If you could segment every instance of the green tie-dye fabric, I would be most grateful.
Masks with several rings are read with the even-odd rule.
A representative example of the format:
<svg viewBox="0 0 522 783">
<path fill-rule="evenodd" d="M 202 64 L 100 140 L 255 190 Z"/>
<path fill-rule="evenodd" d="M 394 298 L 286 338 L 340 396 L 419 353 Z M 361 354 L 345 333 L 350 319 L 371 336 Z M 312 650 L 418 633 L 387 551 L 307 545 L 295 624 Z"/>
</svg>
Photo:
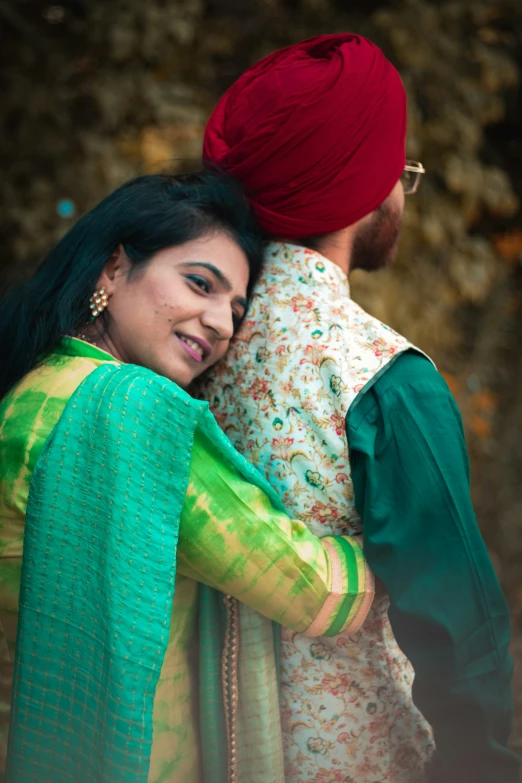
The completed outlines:
<svg viewBox="0 0 522 783">
<path fill-rule="evenodd" d="M 193 436 L 202 407 L 156 375 L 132 366 L 115 367 L 107 364 L 91 373 L 72 396 L 39 457 L 33 473 L 26 515 L 20 606 L 7 771 L 7 780 L 15 782 L 59 780 L 63 783 L 87 783 L 91 781 L 147 783 L 152 743 L 154 698 L 168 642 L 174 590 L 179 517 L 188 481 Z"/>
<path fill-rule="evenodd" d="M 240 597 L 240 706 L 237 741 L 241 783 L 281 782 L 283 778 L 273 626 L 268 617 L 303 631 L 312 623 L 330 592 L 330 564 L 323 545 L 299 522 L 288 519 L 271 487 L 233 448 L 218 428 L 205 403 L 196 402 L 171 382 L 141 368 L 117 365 L 109 355 L 72 339 L 66 348 L 28 376 L 0 408 L 0 433 L 18 422 L 18 434 L 9 430 L 9 470 L 0 470 L 3 550 L 0 616 L 5 629 L 10 617 L 16 622 L 22 541 L 24 557 L 15 693 L 10 745 L 9 781 L 122 781 L 208 783 L 226 779 L 226 751 L 223 747 L 219 643 L 222 596 L 210 588 L 197 586 L 194 579 Z M 345 616 L 347 624 L 365 592 L 366 570 L 358 552 L 356 570 L 348 585 L 343 546 L 331 539 L 338 549 L 345 581 L 330 618 L 331 628 Z M 2 697 L 8 721 L 8 691 L 15 648 L 11 627 L 11 644 L 2 660 Z M 189 664 L 198 662 L 195 649 L 196 596 L 199 591 L 199 672 Z M 18 576 L 8 581 L 9 564 L 18 558 Z M 178 573 L 175 578 L 178 523 L 180 527 Z M 24 519 L 29 489 L 30 495 L 24 541 Z M 198 736 L 197 684 L 201 705 Z"/>
<path fill-rule="evenodd" d="M 102 364 L 113 360 L 111 356 L 87 344 L 72 340 L 64 342 L 64 350 L 55 353 L 26 377 L 7 395 L 0 401 L 0 781 L 5 767 L 10 714 L 11 690 L 15 654 L 25 518 L 28 497 L 33 470 L 39 455 L 50 433 L 58 421 L 69 398 L 84 378 Z M 72 358 L 65 355 L 71 343 L 81 346 L 82 354 Z"/>
</svg>

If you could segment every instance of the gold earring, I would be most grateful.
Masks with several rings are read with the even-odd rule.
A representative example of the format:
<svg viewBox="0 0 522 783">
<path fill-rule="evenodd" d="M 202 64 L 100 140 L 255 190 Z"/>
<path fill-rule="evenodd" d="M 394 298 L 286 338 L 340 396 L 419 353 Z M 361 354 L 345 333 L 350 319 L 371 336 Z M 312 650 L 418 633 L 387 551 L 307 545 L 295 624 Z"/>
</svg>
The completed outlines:
<svg viewBox="0 0 522 783">
<path fill-rule="evenodd" d="M 91 311 L 91 321 L 98 317 L 102 311 L 106 309 L 108 302 L 109 297 L 105 290 L 105 288 L 101 288 L 99 291 L 95 290 L 93 294 L 90 298 L 89 306 Z"/>
</svg>

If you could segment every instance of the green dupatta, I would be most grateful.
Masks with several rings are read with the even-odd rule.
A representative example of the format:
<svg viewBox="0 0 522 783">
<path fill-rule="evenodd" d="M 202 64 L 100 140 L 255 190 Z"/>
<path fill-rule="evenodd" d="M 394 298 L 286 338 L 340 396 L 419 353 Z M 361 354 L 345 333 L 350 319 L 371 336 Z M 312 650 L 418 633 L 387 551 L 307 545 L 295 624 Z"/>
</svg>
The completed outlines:
<svg viewBox="0 0 522 783">
<path fill-rule="evenodd" d="M 129 365 L 106 364 L 93 371 L 72 395 L 41 453 L 33 473 L 27 510 L 7 773 L 10 783 L 58 781 L 62 783 L 143 783 L 147 781 L 152 740 L 153 699 L 168 641 L 174 586 L 180 513 L 187 487 L 194 432 L 198 426 L 219 446 L 220 450 L 247 479 L 263 489 L 277 508 L 283 508 L 272 488 L 224 437 L 205 403 L 194 400 L 175 384 L 145 369 Z M 239 607 L 243 655 L 240 659 L 242 705 L 238 719 L 239 780 L 283 781 L 273 624 L 245 606 Z M 205 782 L 222 783 L 227 779 L 227 757 L 224 743 L 220 664 L 223 595 L 203 586 L 200 591 L 201 701 L 202 748 Z"/>
</svg>

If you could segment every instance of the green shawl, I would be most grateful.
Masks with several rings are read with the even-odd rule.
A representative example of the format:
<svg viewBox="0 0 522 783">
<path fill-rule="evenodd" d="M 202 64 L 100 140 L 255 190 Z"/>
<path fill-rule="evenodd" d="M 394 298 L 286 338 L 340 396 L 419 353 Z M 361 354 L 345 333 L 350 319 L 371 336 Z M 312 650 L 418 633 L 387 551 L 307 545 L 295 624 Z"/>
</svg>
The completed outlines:
<svg viewBox="0 0 522 783">
<path fill-rule="evenodd" d="M 199 426 L 248 480 L 262 488 L 277 508 L 283 508 L 274 491 L 255 469 L 235 450 L 219 429 L 205 402 L 195 401 L 172 382 L 138 366 L 105 364 L 89 374 L 71 397 L 37 461 L 32 478 L 27 509 L 7 775 L 11 783 L 58 781 L 65 783 L 143 783 L 147 781 L 152 740 L 153 700 L 168 640 L 174 588 L 180 512 L 187 487 L 194 432 Z M 244 710 L 238 721 L 238 750 L 240 778 L 248 781 L 283 780 L 273 624 L 247 607 L 240 606 L 241 630 L 260 659 L 240 658 Z M 220 668 L 223 605 L 221 593 L 202 587 L 200 608 L 201 628 L 201 718 L 205 781 L 223 783 L 227 778 Z M 249 723 L 248 698 L 263 685 L 263 708 L 255 714 L 256 726 L 242 736 Z M 273 759 L 264 765 L 263 756 Z"/>
</svg>

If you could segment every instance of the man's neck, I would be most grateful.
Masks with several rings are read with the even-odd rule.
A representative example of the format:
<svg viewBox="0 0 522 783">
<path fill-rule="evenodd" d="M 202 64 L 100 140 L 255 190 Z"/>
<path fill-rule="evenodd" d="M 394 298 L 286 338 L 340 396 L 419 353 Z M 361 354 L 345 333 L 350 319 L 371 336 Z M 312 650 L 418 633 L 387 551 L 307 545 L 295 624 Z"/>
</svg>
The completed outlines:
<svg viewBox="0 0 522 783">
<path fill-rule="evenodd" d="M 350 269 L 350 263 L 353 238 L 351 227 L 326 235 L 320 239 L 317 248 L 318 252 L 336 265 L 348 276 Z"/>
<path fill-rule="evenodd" d="M 341 230 L 321 237 L 311 244 L 310 249 L 315 250 L 337 266 L 348 276 L 350 268 L 350 263 L 353 240 L 353 226 Z M 289 240 L 291 243 L 306 246 L 306 241 Z"/>
</svg>

